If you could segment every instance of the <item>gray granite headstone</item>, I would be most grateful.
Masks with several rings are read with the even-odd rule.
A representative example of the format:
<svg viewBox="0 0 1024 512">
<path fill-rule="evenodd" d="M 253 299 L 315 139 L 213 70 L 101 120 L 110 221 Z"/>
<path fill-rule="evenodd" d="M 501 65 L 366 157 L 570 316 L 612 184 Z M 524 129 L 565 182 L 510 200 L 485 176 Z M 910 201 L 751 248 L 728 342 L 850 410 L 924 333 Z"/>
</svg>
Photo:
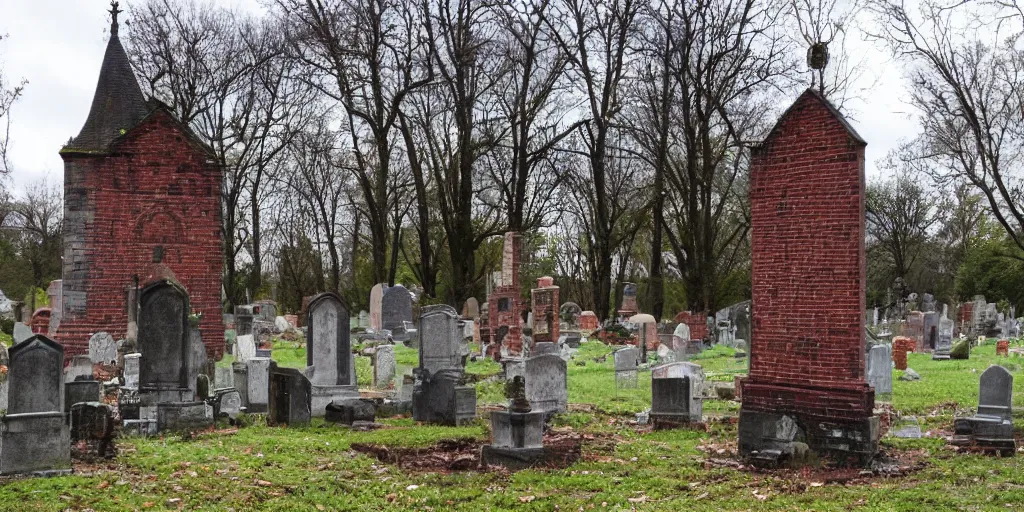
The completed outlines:
<svg viewBox="0 0 1024 512">
<path fill-rule="evenodd" d="M 34 334 L 29 326 L 21 322 L 15 322 L 13 330 L 13 343 L 17 344 L 29 338 Z"/>
<path fill-rule="evenodd" d="M 117 346 L 112 336 L 105 332 L 97 332 L 90 337 L 89 342 L 89 357 L 94 364 L 109 364 L 117 360 Z"/>
<path fill-rule="evenodd" d="M 992 365 L 980 376 L 978 416 L 997 416 L 1003 419 L 1012 419 L 1012 394 L 1013 376 L 1006 368 L 996 365 Z"/>
<path fill-rule="evenodd" d="M 394 349 L 392 345 L 383 345 L 376 347 L 373 356 L 373 370 L 374 388 L 381 389 L 385 389 L 389 388 L 395 376 L 396 362 L 394 354 Z"/>
<path fill-rule="evenodd" d="M 403 340 L 408 338 L 402 336 L 405 334 L 405 322 L 412 322 L 412 298 L 408 290 L 401 284 L 389 288 L 383 293 L 381 309 L 382 321 L 382 328 L 391 331 L 396 340 Z"/>
<path fill-rule="evenodd" d="M 892 361 L 891 346 L 887 345 L 873 345 L 868 353 L 867 370 L 869 384 L 874 388 L 876 395 L 892 394 Z"/>
<path fill-rule="evenodd" d="M 10 364 L 8 378 L 10 382 L 7 415 L 30 413 L 55 412 L 63 412 L 61 398 L 63 385 L 62 375 L 64 356 L 62 347 L 43 335 L 35 335 L 10 349 Z"/>
<path fill-rule="evenodd" d="M 323 293 L 314 298 L 309 305 L 307 325 L 310 329 L 307 341 L 307 365 L 315 368 L 310 380 L 313 386 L 351 385 L 352 377 L 350 371 L 352 358 L 348 324 L 348 314 L 339 297 L 331 293 Z"/>
<path fill-rule="evenodd" d="M 70 412 L 72 405 L 79 403 L 99 401 L 101 397 L 102 385 L 99 381 L 91 380 L 80 380 L 78 381 L 65 383 L 65 397 L 64 401 L 65 407 L 65 412 Z"/>
<path fill-rule="evenodd" d="M 142 354 L 140 372 L 140 388 L 145 389 L 175 389 L 188 388 L 187 361 L 189 356 L 188 347 L 188 325 L 189 301 L 187 293 L 179 285 L 166 281 L 159 281 L 145 287 L 141 293 L 139 316 L 138 351 Z"/>
<path fill-rule="evenodd" d="M 239 335 L 236 337 L 235 360 L 239 362 L 246 362 L 256 356 L 256 347 L 253 335 L 249 334 L 250 335 Z"/>
<path fill-rule="evenodd" d="M 260 413 L 267 411 L 269 399 L 269 373 L 272 360 L 268 358 L 254 358 L 247 361 L 248 369 L 247 376 L 248 380 L 247 391 L 247 400 L 246 407 L 249 412 Z"/>
<path fill-rule="evenodd" d="M 234 383 L 233 381 L 232 370 L 230 367 L 216 367 L 215 374 L 214 385 L 215 389 L 224 389 L 233 387 Z"/>
<path fill-rule="evenodd" d="M 461 322 L 455 310 L 449 306 L 432 306 L 424 309 L 419 328 L 421 342 L 420 351 L 420 367 L 432 374 L 447 369 L 461 368 Z"/>
<path fill-rule="evenodd" d="M 63 347 L 42 334 L 33 336 L 10 348 L 9 385 L 8 406 L 6 416 L 0 418 L 0 474 L 12 474 L 33 472 L 66 473 L 71 471 L 70 444 L 70 430 L 62 402 L 62 388 Z"/>
<path fill-rule="evenodd" d="M 613 355 L 614 361 L 616 388 L 636 388 L 638 384 L 637 381 L 637 372 L 639 356 L 639 350 L 635 347 L 627 347 L 616 350 Z"/>
<path fill-rule="evenodd" d="M 289 368 L 279 368 L 276 363 L 270 365 L 269 376 L 269 399 L 267 420 L 270 425 L 288 425 L 293 426 L 306 425 L 310 424 L 312 413 L 311 407 L 312 395 L 312 388 L 308 379 L 300 371 Z"/>
<path fill-rule="evenodd" d="M 123 371 L 124 375 L 124 385 L 126 389 L 138 390 L 139 386 L 139 380 L 140 362 L 141 354 L 137 353 L 133 353 L 124 355 L 124 367 Z"/>
<path fill-rule="evenodd" d="M 545 353 L 528 358 L 525 363 L 526 397 L 532 406 L 533 410 L 542 411 L 549 414 L 567 411 L 567 363 L 557 353 Z M 558 349 L 554 343 L 540 343 L 537 345 L 550 345 Z"/>
<path fill-rule="evenodd" d="M 216 390 L 214 399 L 215 403 L 214 410 L 215 418 L 227 417 L 231 420 L 235 420 L 241 412 L 243 407 L 240 393 L 234 387 Z"/>
</svg>

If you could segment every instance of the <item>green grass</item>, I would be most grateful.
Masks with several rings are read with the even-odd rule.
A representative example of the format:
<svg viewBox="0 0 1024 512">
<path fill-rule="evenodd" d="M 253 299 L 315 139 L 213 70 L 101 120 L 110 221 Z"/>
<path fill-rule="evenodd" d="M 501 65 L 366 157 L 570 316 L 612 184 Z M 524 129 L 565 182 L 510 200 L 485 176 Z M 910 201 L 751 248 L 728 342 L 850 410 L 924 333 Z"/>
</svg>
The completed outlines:
<svg viewBox="0 0 1024 512">
<path fill-rule="evenodd" d="M 1024 507 L 1024 457 L 1005 458 L 957 454 L 940 439 L 882 440 L 885 453 L 917 457 L 924 464 L 919 471 L 900 477 L 831 482 L 816 471 L 749 472 L 707 464 L 701 446 L 712 446 L 713 457 L 728 458 L 737 436 L 733 422 L 711 422 L 706 429 L 651 431 L 634 425 L 631 414 L 650 406 L 649 372 L 641 372 L 637 390 L 616 390 L 611 353 L 615 348 L 587 342 L 568 365 L 571 411 L 556 418 L 553 426 L 561 432 L 570 429 L 585 435 L 584 458 L 566 469 L 508 472 L 439 472 L 407 471 L 350 449 L 353 443 L 371 443 L 393 447 L 428 447 L 443 439 L 486 439 L 489 431 L 483 419 L 459 428 L 416 425 L 408 418 L 383 419 L 387 427 L 373 432 L 354 432 L 317 422 L 306 428 L 278 428 L 257 424 L 236 430 L 207 433 L 194 438 L 120 439 L 118 458 L 112 462 L 80 466 L 76 475 L 42 479 L 16 479 L 0 484 L 0 510 L 56 511 L 61 510 L 363 510 L 853 510 L 1005 510 Z M 976 406 L 978 377 L 990 364 L 1001 363 L 1015 373 L 1015 406 L 1024 411 L 1021 371 L 1024 359 L 996 358 L 991 344 L 974 349 L 970 361 L 932 361 L 927 354 L 910 354 L 909 364 L 924 377 L 918 382 L 895 381 L 892 406 L 901 412 L 918 415 L 925 428 L 949 429 L 956 408 L 966 412 Z M 744 361 L 734 359 L 731 349 L 714 348 L 695 358 L 709 375 L 731 376 L 743 369 Z M 273 356 L 284 366 L 305 366 L 304 348 L 288 342 L 275 342 Z M 477 388 L 481 404 L 504 403 L 500 382 L 480 382 Z M 734 415 L 737 402 L 707 400 L 704 409 Z M 400 366 L 414 366 L 417 351 L 398 346 L 395 354 Z M 471 371 L 484 377 L 501 369 L 492 362 L 472 362 Z M 360 358 L 359 381 L 363 381 L 367 358 Z M 1016 415 L 1018 431 L 1024 427 L 1021 414 Z"/>
</svg>

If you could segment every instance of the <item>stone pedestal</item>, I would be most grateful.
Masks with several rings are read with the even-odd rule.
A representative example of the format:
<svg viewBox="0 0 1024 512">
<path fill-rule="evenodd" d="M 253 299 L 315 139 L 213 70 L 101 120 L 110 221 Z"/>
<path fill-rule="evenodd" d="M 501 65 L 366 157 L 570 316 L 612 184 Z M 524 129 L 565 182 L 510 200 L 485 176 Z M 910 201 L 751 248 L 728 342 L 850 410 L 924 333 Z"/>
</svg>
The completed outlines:
<svg viewBox="0 0 1024 512">
<path fill-rule="evenodd" d="M 476 416 L 476 388 L 472 386 L 464 386 L 459 384 L 463 377 L 461 370 L 444 370 L 432 375 L 419 371 L 413 393 L 413 416 L 416 421 L 445 425 L 456 426 L 471 422 Z"/>
<path fill-rule="evenodd" d="M 213 427 L 213 408 L 204 402 L 161 402 L 156 405 L 156 426 L 158 432 L 198 431 Z"/>
<path fill-rule="evenodd" d="M 483 465 L 495 465 L 507 467 L 511 469 L 521 469 L 542 463 L 547 455 L 543 445 L 544 411 L 533 411 L 524 413 L 507 411 L 493 411 L 491 415 L 492 443 L 483 447 L 482 454 Z"/>
<path fill-rule="evenodd" d="M 67 421 L 67 415 L 62 412 L 40 412 L 36 413 L 10 414 L 0 419 L 0 474 L 4 475 L 30 473 L 48 475 L 72 473 L 70 450 L 70 428 Z"/>
</svg>

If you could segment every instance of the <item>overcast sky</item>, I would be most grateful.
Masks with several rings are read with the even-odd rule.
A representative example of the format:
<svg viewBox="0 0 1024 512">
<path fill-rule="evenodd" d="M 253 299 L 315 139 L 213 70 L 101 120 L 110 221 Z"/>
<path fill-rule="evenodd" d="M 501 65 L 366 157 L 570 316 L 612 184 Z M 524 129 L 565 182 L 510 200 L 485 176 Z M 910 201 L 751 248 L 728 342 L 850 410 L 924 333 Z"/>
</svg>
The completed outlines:
<svg viewBox="0 0 1024 512">
<path fill-rule="evenodd" d="M 27 185 L 43 178 L 60 183 L 63 179 L 63 164 L 58 152 L 63 144 L 78 133 L 88 113 L 109 32 L 109 0 L 0 0 L 0 33 L 10 36 L 0 42 L 0 64 L 9 80 L 29 80 L 23 96 L 13 109 L 9 155 L 13 166 L 12 187 L 16 193 Z M 851 55 L 866 57 L 867 72 L 861 84 L 874 83 L 875 87 L 847 105 L 852 114 L 852 124 L 867 142 L 868 179 L 880 174 L 874 163 L 902 140 L 912 138 L 919 129 L 903 100 L 905 96 L 899 64 L 893 62 L 887 52 L 852 35 L 847 42 Z M 260 10 L 257 0 L 215 0 L 215 3 L 256 11 Z M 795 98 L 787 98 L 780 110 Z M 121 31 L 132 30 L 122 24 Z"/>
</svg>

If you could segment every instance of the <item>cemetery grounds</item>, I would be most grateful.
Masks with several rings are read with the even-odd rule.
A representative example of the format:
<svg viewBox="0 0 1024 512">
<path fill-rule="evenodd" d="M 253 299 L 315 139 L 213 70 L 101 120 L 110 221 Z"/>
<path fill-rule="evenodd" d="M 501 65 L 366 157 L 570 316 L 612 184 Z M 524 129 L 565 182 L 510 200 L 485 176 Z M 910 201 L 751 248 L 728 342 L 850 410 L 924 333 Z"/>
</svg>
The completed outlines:
<svg viewBox="0 0 1024 512">
<path fill-rule="evenodd" d="M 638 389 L 615 389 L 611 347 L 597 342 L 584 343 L 568 366 L 570 412 L 555 419 L 549 437 L 579 439 L 582 458 L 567 467 L 516 471 L 476 468 L 480 446 L 488 442 L 487 409 L 505 404 L 502 382 L 487 380 L 501 368 L 490 360 L 470 362 L 466 370 L 477 378 L 480 413 L 474 425 L 459 427 L 418 426 L 409 418 L 378 418 L 383 427 L 374 431 L 354 431 L 315 420 L 309 428 L 267 427 L 259 416 L 245 417 L 243 427 L 219 425 L 216 430 L 185 437 L 119 438 L 115 460 L 75 461 L 74 475 L 49 478 L 10 478 L 0 481 L 0 510 L 66 511 L 111 510 L 364 510 L 928 510 L 1024 510 L 1024 455 L 1006 457 L 958 452 L 943 439 L 951 433 L 953 416 L 969 414 L 977 406 L 979 374 L 991 364 L 1003 364 L 1017 377 L 1014 384 L 1015 433 L 1020 446 L 1024 420 L 1024 358 L 996 358 L 993 340 L 973 350 L 969 361 L 932 361 L 929 354 L 909 354 L 909 365 L 923 377 L 915 382 L 897 380 L 902 373 L 895 370 L 891 405 L 878 404 L 885 424 L 889 414 L 916 415 L 926 436 L 920 439 L 882 438 L 881 451 L 887 462 L 869 470 L 820 466 L 801 469 L 755 470 L 736 459 L 738 400 L 704 400 L 705 425 L 659 432 L 637 424 L 633 414 L 650 407 L 650 372 L 640 372 Z M 732 349 L 718 346 L 695 357 L 712 381 L 729 381 L 746 370 L 744 360 L 733 357 Z M 276 340 L 272 357 L 283 366 L 304 367 L 306 351 L 299 343 Z M 399 371 L 416 365 L 417 351 L 397 345 Z M 368 387 L 371 379 L 368 359 L 360 357 L 356 368 L 361 387 Z"/>
</svg>

